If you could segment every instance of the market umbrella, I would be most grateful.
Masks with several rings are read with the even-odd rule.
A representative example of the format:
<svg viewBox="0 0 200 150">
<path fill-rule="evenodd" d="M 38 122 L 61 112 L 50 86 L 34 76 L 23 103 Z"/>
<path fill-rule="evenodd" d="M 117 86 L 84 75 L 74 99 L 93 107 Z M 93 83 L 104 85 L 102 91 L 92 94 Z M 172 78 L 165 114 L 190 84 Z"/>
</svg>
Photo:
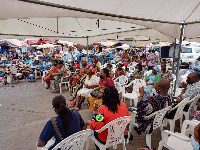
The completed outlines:
<svg viewBox="0 0 200 150">
<path fill-rule="evenodd" d="M 0 40 L 0 46 L 10 45 L 8 46 L 13 47 L 20 47 L 12 42 L 13 41 L 7 40 Z"/>
<path fill-rule="evenodd" d="M 99 43 L 96 42 L 91 45 L 98 46 L 99 46 L 99 47 L 103 44 Z"/>
<path fill-rule="evenodd" d="M 80 50 L 84 49 L 84 45 L 76 44 L 78 45 L 75 45 L 76 48 Z"/>
<path fill-rule="evenodd" d="M 84 49 L 88 50 L 86 49 L 91 50 L 95 47 L 93 45 L 87 46 L 89 47 L 85 46 Z"/>
</svg>

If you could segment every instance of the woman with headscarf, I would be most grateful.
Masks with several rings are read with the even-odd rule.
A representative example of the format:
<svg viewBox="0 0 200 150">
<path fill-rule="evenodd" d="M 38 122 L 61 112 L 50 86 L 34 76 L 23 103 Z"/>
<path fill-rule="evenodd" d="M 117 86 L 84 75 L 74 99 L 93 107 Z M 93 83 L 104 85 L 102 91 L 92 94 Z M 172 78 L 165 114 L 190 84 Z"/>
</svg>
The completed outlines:
<svg viewBox="0 0 200 150">
<path fill-rule="evenodd" d="M 72 76 L 70 80 L 71 88 L 71 96 L 73 93 L 73 98 L 70 100 L 74 100 L 75 96 L 76 97 L 78 90 L 82 88 L 84 80 L 85 80 L 86 76 L 85 74 L 87 73 L 87 68 L 88 70 L 87 66 L 87 62 L 83 62 L 82 65 L 83 67 L 80 71 L 78 75 L 76 75 Z M 74 87 L 76 87 L 74 91 L 73 90 Z"/>
<path fill-rule="evenodd" d="M 146 87 L 144 89 L 146 93 L 145 94 L 143 98 L 143 100 L 146 100 L 148 95 L 150 95 L 150 93 L 151 93 L 155 83 L 160 79 L 161 79 L 160 70 L 161 69 L 157 66 L 154 66 L 152 70 L 152 73 L 151 73 L 147 76 L 145 81 L 146 83 Z"/>
<path fill-rule="evenodd" d="M 83 85 L 84 87 L 77 92 L 77 97 L 75 102 L 73 103 L 75 104 L 71 104 L 71 108 L 72 107 L 76 104 L 75 108 L 73 109 L 77 110 L 80 109 L 83 102 L 85 98 L 88 98 L 92 96 L 90 94 L 96 86 L 97 88 L 99 84 L 99 79 L 100 81 L 99 77 L 96 76 L 96 70 L 93 68 L 89 68 L 87 72 L 87 75 L 85 81 L 84 80 Z"/>
<path fill-rule="evenodd" d="M 65 77 L 67 77 L 67 70 L 66 70 L 64 65 L 63 62 L 64 61 L 59 61 L 59 69 L 57 73 L 53 73 L 52 75 L 54 76 L 54 80 L 51 81 L 51 85 L 50 86 L 51 90 L 57 93 L 60 93 L 60 88 L 59 84 L 61 81 L 61 79 L 62 77 L 62 81 L 65 82 L 69 79 Z"/>
</svg>

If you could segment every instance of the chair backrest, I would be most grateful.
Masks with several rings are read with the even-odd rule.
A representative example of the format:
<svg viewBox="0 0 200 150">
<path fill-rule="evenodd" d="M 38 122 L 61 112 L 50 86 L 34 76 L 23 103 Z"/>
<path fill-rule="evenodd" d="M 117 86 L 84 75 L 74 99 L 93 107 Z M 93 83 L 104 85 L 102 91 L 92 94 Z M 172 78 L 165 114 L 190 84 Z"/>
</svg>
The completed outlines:
<svg viewBox="0 0 200 150">
<path fill-rule="evenodd" d="M 124 85 L 123 86 L 127 84 L 128 82 L 128 78 L 125 76 L 119 76 L 116 80 L 115 78 L 115 82 L 118 78 L 120 84 Z"/>
<path fill-rule="evenodd" d="M 118 82 L 114 82 L 115 86 L 115 87 L 118 91 L 118 93 L 121 93 L 122 92 L 122 88 L 120 84 Z"/>
<path fill-rule="evenodd" d="M 200 97 L 200 95 L 198 95 L 196 96 L 187 103 L 190 103 L 190 108 L 189 106 L 188 112 L 191 112 L 191 115 L 194 111 L 194 108 L 196 104 Z"/>
<path fill-rule="evenodd" d="M 113 146 L 117 144 L 121 143 L 124 138 L 124 132 L 128 123 L 131 121 L 131 116 L 123 116 L 125 117 L 121 117 L 114 120 L 110 122 L 104 126 L 99 130 L 96 132 L 101 132 L 105 130 L 106 129 L 108 129 L 108 133 L 107 137 L 106 146 L 109 147 Z"/>
<path fill-rule="evenodd" d="M 153 130 L 154 130 L 160 127 L 162 124 L 164 117 L 167 112 L 171 107 L 172 106 L 168 106 L 160 110 L 155 112 L 155 115 L 153 123 Z"/>
<path fill-rule="evenodd" d="M 189 136 L 189 134 L 192 135 L 194 135 L 194 129 L 200 122 L 200 121 L 194 120 L 189 121 L 191 120 L 184 120 L 181 130 L 181 134 L 184 136 Z"/>
<path fill-rule="evenodd" d="M 139 88 L 143 86 L 145 86 L 145 81 L 142 79 L 135 79 L 134 82 L 132 94 L 134 92 L 139 93 Z"/>
<path fill-rule="evenodd" d="M 189 101 L 190 97 L 186 98 L 183 100 L 178 104 L 176 105 L 178 106 L 176 106 L 172 109 L 177 108 L 174 118 L 174 120 L 176 120 L 180 118 L 180 116 L 181 118 L 183 114 L 183 110 L 188 101 Z"/>
<path fill-rule="evenodd" d="M 147 71 L 144 73 L 144 79 L 153 71 L 151 70 Z"/>
<path fill-rule="evenodd" d="M 86 142 L 87 141 L 89 136 L 92 135 L 93 131 L 89 129 L 88 130 L 84 130 L 76 133 L 70 136 L 63 140 L 54 147 L 53 150 L 56 150 L 60 148 L 62 150 L 83 150 L 84 148 L 84 146 Z"/>
</svg>

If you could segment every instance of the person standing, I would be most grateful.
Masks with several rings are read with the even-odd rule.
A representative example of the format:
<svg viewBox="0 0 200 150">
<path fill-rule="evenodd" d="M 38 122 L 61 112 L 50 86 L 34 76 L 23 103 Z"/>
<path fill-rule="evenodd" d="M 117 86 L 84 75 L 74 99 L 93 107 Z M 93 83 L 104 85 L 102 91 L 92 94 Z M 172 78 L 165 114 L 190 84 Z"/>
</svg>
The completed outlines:
<svg viewBox="0 0 200 150">
<path fill-rule="evenodd" d="M 126 49 L 124 54 L 122 54 L 121 59 L 122 59 L 122 63 L 123 63 L 126 69 L 127 72 L 127 67 L 129 63 L 129 54 L 127 53 L 127 49 Z"/>
<path fill-rule="evenodd" d="M 162 63 L 161 66 L 161 78 L 163 79 L 167 79 L 171 82 L 173 80 L 172 73 L 168 70 L 166 68 L 166 63 Z"/>
<path fill-rule="evenodd" d="M 156 54 L 155 56 L 155 50 L 152 50 L 152 53 L 148 55 L 147 59 L 148 61 L 148 71 L 152 69 L 158 61 L 158 58 Z"/>
</svg>

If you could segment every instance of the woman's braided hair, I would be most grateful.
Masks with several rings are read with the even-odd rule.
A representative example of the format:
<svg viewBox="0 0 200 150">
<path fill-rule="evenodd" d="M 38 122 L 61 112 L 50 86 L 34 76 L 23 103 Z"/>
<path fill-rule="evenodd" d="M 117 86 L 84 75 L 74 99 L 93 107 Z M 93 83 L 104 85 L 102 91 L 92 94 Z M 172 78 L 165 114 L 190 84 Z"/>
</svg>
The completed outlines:
<svg viewBox="0 0 200 150">
<path fill-rule="evenodd" d="M 111 87 L 107 87 L 104 91 L 103 96 L 103 100 L 102 104 L 108 107 L 108 110 L 114 112 L 112 113 L 118 112 L 118 107 L 116 106 L 121 104 L 120 103 L 118 92 L 117 89 L 113 86 L 109 86 Z"/>
<path fill-rule="evenodd" d="M 52 103 L 53 107 L 59 110 L 59 115 L 60 117 L 63 121 L 64 125 L 64 129 L 67 134 L 70 135 L 69 130 L 69 120 L 68 116 L 71 115 L 72 115 L 72 113 L 68 108 L 66 105 L 66 100 L 64 96 L 60 95 L 56 96 L 55 96 L 52 101 Z"/>
</svg>

